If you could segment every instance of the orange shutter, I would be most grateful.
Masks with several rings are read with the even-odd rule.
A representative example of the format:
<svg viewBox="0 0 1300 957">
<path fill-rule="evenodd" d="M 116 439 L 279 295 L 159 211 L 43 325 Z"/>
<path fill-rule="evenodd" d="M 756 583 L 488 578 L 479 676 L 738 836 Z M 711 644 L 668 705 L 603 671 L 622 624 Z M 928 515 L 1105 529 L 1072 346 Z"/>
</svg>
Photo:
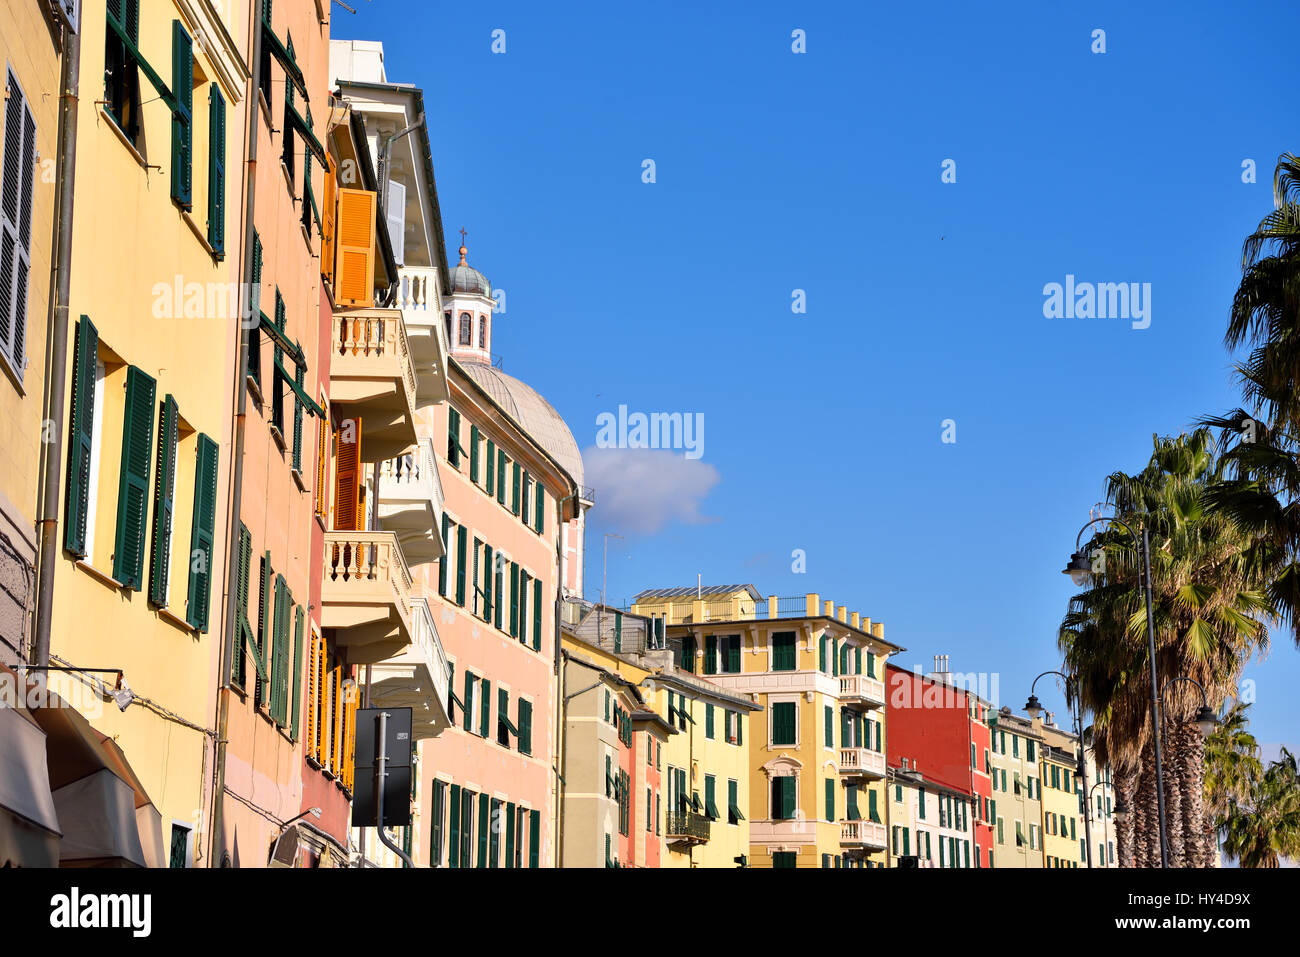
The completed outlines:
<svg viewBox="0 0 1300 957">
<path fill-rule="evenodd" d="M 307 757 L 313 760 L 319 761 L 319 752 L 316 735 L 318 718 L 317 705 L 318 701 L 317 662 L 320 638 L 313 629 L 309 636 L 309 651 L 307 667 L 306 707 L 307 717 L 305 740 Z"/>
<path fill-rule="evenodd" d="M 335 301 L 342 305 L 369 307 L 374 305 L 375 237 L 376 195 L 370 191 L 341 188 L 338 192 L 338 212 L 336 246 Z"/>
<path fill-rule="evenodd" d="M 326 485 L 328 470 L 328 443 L 329 431 L 328 414 L 319 418 L 318 427 L 317 470 L 315 494 L 315 512 L 322 520 L 326 520 L 327 496 Z M 322 402 L 322 407 L 326 408 L 326 403 Z"/>
<path fill-rule="evenodd" d="M 362 420 L 356 417 L 345 421 L 335 435 L 336 474 L 335 479 L 336 487 L 334 525 L 335 530 L 360 530 L 362 526 L 361 492 L 362 482 L 360 452 Z M 354 442 L 344 441 L 344 434 L 349 422 L 353 423 Z"/>
<path fill-rule="evenodd" d="M 334 280 L 335 270 L 338 189 L 336 177 L 337 173 L 333 158 L 327 154 L 328 164 L 325 177 L 321 253 L 321 270 L 323 278 L 332 285 Z"/>
</svg>

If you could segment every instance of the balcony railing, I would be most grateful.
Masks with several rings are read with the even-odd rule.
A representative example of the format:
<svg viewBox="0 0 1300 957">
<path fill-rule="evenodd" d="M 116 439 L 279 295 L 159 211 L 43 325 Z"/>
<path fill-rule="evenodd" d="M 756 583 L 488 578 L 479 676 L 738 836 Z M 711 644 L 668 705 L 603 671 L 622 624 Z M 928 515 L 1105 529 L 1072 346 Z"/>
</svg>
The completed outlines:
<svg viewBox="0 0 1300 957">
<path fill-rule="evenodd" d="M 377 705 L 397 707 L 411 707 L 413 711 L 413 736 L 417 739 L 435 737 L 449 726 L 450 668 L 426 598 L 418 597 L 412 600 L 412 643 L 397 656 L 374 665 L 372 669 L 372 701 Z"/>
<path fill-rule="evenodd" d="M 705 843 L 710 839 L 712 822 L 705 816 L 694 812 L 687 812 L 668 813 L 666 824 L 666 840 L 670 843 L 690 843 L 694 844 Z"/>
<path fill-rule="evenodd" d="M 881 680 L 864 675 L 842 675 L 839 680 L 840 684 L 840 698 L 859 702 L 873 708 L 883 707 L 885 703 L 884 694 L 884 686 Z"/>
<path fill-rule="evenodd" d="M 384 528 L 397 532 L 408 564 L 416 565 L 439 560 L 445 554 L 445 546 L 439 533 L 443 508 L 444 495 L 431 439 L 423 438 L 415 448 L 381 464 L 378 502 L 380 521 Z"/>
<path fill-rule="evenodd" d="M 396 534 L 390 531 L 330 531 L 325 533 L 322 593 L 322 625 L 336 630 L 336 641 L 348 648 L 349 663 L 372 664 L 400 654 L 412 640 L 412 580 Z"/>
<path fill-rule="evenodd" d="M 435 404 L 447 398 L 446 359 L 448 351 L 441 303 L 438 297 L 438 270 L 430 267 L 402 267 L 399 271 L 397 306 L 403 315 L 416 365 L 420 406 Z"/>
<path fill-rule="evenodd" d="M 839 769 L 841 774 L 852 777 L 882 778 L 885 774 L 885 757 L 883 753 L 859 747 L 841 747 L 839 751 Z"/>
<path fill-rule="evenodd" d="M 335 346 L 330 369 L 330 401 L 352 406 L 363 421 L 361 454 L 363 461 L 372 462 L 390 458 L 416 442 L 414 410 L 417 391 L 416 375 L 401 313 L 397 310 L 367 309 L 339 314 L 336 318 Z"/>
<path fill-rule="evenodd" d="M 863 820 L 848 820 L 840 822 L 841 830 L 840 844 L 857 847 L 873 847 L 882 850 L 886 845 L 886 832 L 884 824 Z"/>
</svg>

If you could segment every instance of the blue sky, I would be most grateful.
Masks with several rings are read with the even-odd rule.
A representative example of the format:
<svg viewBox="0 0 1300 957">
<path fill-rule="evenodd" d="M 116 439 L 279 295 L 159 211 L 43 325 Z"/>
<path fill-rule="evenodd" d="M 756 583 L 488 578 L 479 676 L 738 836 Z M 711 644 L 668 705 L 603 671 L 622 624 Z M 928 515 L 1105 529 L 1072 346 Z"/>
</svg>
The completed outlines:
<svg viewBox="0 0 1300 957">
<path fill-rule="evenodd" d="M 759 3 L 737 4 L 452 4 L 363 0 L 355 17 L 334 6 L 334 36 L 384 41 L 389 79 L 425 88 L 434 160 L 449 246 L 468 228 L 471 261 L 508 294 L 493 340 L 506 370 L 535 386 L 564 414 L 584 450 L 596 442 L 596 416 L 625 404 L 630 411 L 701 413 L 705 427 L 702 459 L 636 451 L 587 465 L 599 502 L 589 517 L 587 597 L 599 597 L 603 533 L 624 533 L 609 549 L 608 599 L 620 603 L 645 586 L 744 581 L 781 596 L 815 591 L 883 622 L 906 667 L 947 652 L 956 671 L 998 672 L 1001 702 L 1020 708 L 1033 675 L 1059 663 L 1054 636 L 1072 588 L 1060 572 L 1110 470 L 1141 468 L 1155 432 L 1178 433 L 1201 415 L 1238 404 L 1222 337 L 1245 236 L 1271 207 L 1271 173 L 1279 152 L 1298 149 L 1291 52 L 1277 39 L 1300 31 L 1300 8 L 1283 2 L 1236 7 L 1184 2 L 1158 11 L 1119 4 L 892 5 Z M 1151 283 L 1151 327 L 1137 331 L 1121 319 L 1044 319 L 1044 284 L 1078 281 Z M 1293 703 L 1300 653 L 1280 634 L 1267 661 L 1246 671 L 1255 684 L 1254 730 L 1262 743 L 1300 743 Z M 806 290 L 807 314 L 791 313 L 792 290 Z M 792 53 L 792 30 L 806 30 L 807 53 Z M 1243 160 L 1256 161 L 1258 183 L 1242 183 Z M 956 183 L 940 182 L 944 159 L 956 161 Z M 1091 53 L 1093 29 L 1105 30 L 1106 53 Z M 955 420 L 956 443 L 941 442 L 943 419 Z M 806 552 L 806 574 L 791 572 L 793 550 Z M 505 30 L 506 53 L 491 53 L 494 29 Z M 656 183 L 641 182 L 644 159 L 655 160 Z M 1064 711 L 1059 692 L 1039 696 Z"/>
</svg>

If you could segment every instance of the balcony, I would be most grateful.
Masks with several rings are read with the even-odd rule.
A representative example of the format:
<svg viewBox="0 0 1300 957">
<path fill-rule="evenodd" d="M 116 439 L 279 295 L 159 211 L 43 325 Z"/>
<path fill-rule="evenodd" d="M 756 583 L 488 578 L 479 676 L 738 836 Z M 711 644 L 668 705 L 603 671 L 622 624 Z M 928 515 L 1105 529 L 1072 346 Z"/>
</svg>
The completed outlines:
<svg viewBox="0 0 1300 957">
<path fill-rule="evenodd" d="M 848 820 L 840 822 L 841 832 L 840 843 L 842 847 L 870 850 L 884 850 L 886 846 L 886 829 L 884 824 L 863 820 Z"/>
<path fill-rule="evenodd" d="M 844 703 L 861 706 L 868 709 L 884 708 L 885 702 L 883 681 L 863 675 L 847 675 L 839 677 L 840 687 L 840 698 Z"/>
<path fill-rule="evenodd" d="M 841 775 L 851 778 L 879 779 L 885 777 L 885 757 L 883 753 L 864 748 L 847 747 L 839 749 L 839 770 Z"/>
<path fill-rule="evenodd" d="M 425 437 L 415 448 L 381 464 L 378 502 L 380 523 L 384 529 L 396 532 L 408 565 L 421 565 L 441 559 L 445 553 L 445 547 L 439 532 L 443 507 L 443 491 L 431 440 Z"/>
<path fill-rule="evenodd" d="M 375 705 L 386 707 L 410 707 L 413 711 L 413 737 L 418 740 L 435 737 L 448 727 L 450 669 L 427 600 L 421 596 L 412 600 L 412 620 L 413 630 L 411 644 L 397 656 L 375 664 L 372 668 L 371 700 Z"/>
<path fill-rule="evenodd" d="M 708 842 L 711 834 L 711 822 L 706 816 L 688 811 L 668 814 L 665 835 L 667 843 L 695 845 Z"/>
<path fill-rule="evenodd" d="M 433 405 L 446 400 L 449 396 L 446 376 L 447 350 L 441 304 L 438 297 L 438 269 L 425 267 L 404 267 L 399 270 L 397 306 L 402 312 L 411 349 L 417 372 L 418 406 Z"/>
<path fill-rule="evenodd" d="M 330 371 L 330 402 L 349 406 L 348 414 L 361 418 L 361 460 L 367 462 L 382 461 L 393 457 L 416 443 L 415 421 L 416 377 L 401 311 L 389 309 L 365 309 L 336 314 L 336 333 Z"/>
<path fill-rule="evenodd" d="M 390 531 L 327 531 L 325 535 L 322 599 L 322 627 L 334 629 L 336 643 L 347 648 L 348 662 L 356 664 L 373 664 L 400 655 L 412 641 L 412 580 L 396 534 Z"/>
</svg>

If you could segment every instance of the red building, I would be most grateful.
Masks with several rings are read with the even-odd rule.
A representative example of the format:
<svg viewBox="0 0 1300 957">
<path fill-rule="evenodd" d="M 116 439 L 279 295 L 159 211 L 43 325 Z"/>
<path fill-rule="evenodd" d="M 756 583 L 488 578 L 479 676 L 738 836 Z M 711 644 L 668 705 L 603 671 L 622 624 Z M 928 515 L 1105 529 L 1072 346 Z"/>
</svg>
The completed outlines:
<svg viewBox="0 0 1300 957">
<path fill-rule="evenodd" d="M 936 658 L 936 672 L 930 676 L 889 664 L 886 669 L 887 760 L 889 768 L 917 771 L 924 777 L 969 796 L 973 866 L 992 867 L 992 825 L 990 818 L 992 787 L 990 759 L 991 736 L 987 721 L 990 705 L 947 672 L 947 657 Z"/>
</svg>

